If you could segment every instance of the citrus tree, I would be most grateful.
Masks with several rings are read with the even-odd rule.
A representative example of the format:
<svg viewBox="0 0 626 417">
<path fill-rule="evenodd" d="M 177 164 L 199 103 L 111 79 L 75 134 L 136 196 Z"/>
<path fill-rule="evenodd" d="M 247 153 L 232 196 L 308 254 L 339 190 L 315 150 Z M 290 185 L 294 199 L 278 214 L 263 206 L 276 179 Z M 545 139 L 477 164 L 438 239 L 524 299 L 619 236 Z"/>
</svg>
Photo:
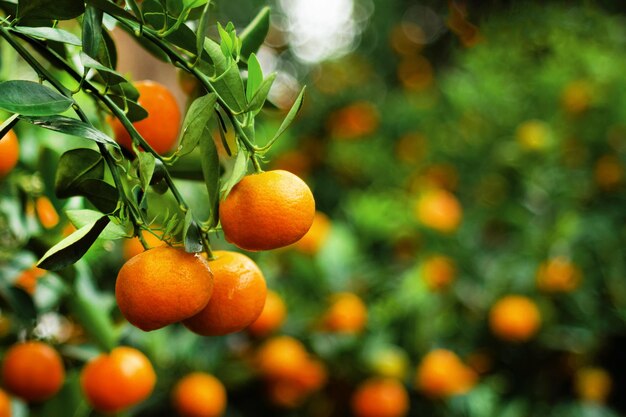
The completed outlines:
<svg viewBox="0 0 626 417">
<path fill-rule="evenodd" d="M 242 330 L 256 320 L 265 306 L 266 282 L 262 272 L 250 258 L 236 251 L 212 251 L 210 241 L 222 232 L 232 244 L 252 252 L 292 245 L 306 233 L 313 220 L 315 203 L 309 187 L 293 173 L 280 170 L 262 172 L 263 157 L 293 120 L 303 101 L 303 88 L 273 133 L 256 141 L 255 121 L 265 104 L 276 74 L 264 74 L 255 53 L 269 30 L 269 8 L 264 8 L 238 33 L 233 24 L 216 24 L 209 1 L 53 1 L 2 2 L 1 35 L 3 57 L 0 108 L 6 113 L 0 129 L 2 160 L 2 296 L 16 329 L 7 333 L 18 340 L 4 356 L 3 381 L 5 389 L 21 401 L 12 406 L 22 414 L 90 413 L 91 408 L 103 413 L 120 413 L 150 397 L 157 380 L 152 362 L 139 349 L 121 345 L 130 343 L 110 313 L 115 304 L 124 319 L 146 332 L 180 322 L 198 335 L 224 335 Z M 183 115 L 168 88 L 154 81 L 133 81 L 116 71 L 117 48 L 109 32 L 114 27 L 125 31 L 158 58 L 179 68 L 192 96 Z M 125 263 L 114 281 L 97 288 L 87 254 L 95 243 L 94 253 L 114 239 L 131 239 L 124 246 Z M 221 381 L 202 372 L 181 382 L 180 396 L 173 396 L 180 414 L 206 415 L 201 401 L 190 391 L 206 397 L 224 391 Z M 77 340 L 53 348 L 54 340 L 44 319 L 50 311 L 57 326 L 86 332 L 86 345 L 79 334 L 68 336 Z M 202 180 L 204 188 L 191 204 L 175 179 L 179 175 Z M 224 398 L 213 406 L 212 415 L 222 414 L 226 404 Z M 10 415 L 10 404 L 3 395 L 2 415 Z M 45 277 L 46 289 L 35 291 L 41 278 Z M 215 39 L 208 35 L 210 26 L 216 28 Z M 32 154 L 20 156 L 30 143 Z M 59 142 L 45 147 L 46 137 Z M 57 208 L 63 206 L 67 209 L 59 216 Z"/>
<path fill-rule="evenodd" d="M 0 108 L 4 110 L 0 151 L 0 295 L 0 334 L 3 353 L 1 406 L 17 415 L 35 415 L 244 416 L 285 415 L 379 417 L 425 416 L 618 416 L 626 410 L 621 393 L 624 383 L 624 236 L 625 162 L 623 16 L 589 4 L 465 6 L 456 2 L 354 1 L 354 19 L 361 27 L 361 43 L 343 57 L 312 65 L 296 62 L 285 43 L 284 1 L 271 13 L 255 0 L 211 4 L 201 1 L 56 1 L 2 2 Z M 116 45 L 109 33 L 113 27 L 126 32 L 153 55 L 176 66 L 189 101 L 181 114 L 167 88 L 150 81 L 131 80 L 115 71 Z M 287 104 L 266 98 L 280 77 L 262 72 L 254 53 L 269 32 L 268 47 L 307 83 L 307 101 L 298 88 Z M 222 12 L 235 23 L 220 26 Z"/>
</svg>

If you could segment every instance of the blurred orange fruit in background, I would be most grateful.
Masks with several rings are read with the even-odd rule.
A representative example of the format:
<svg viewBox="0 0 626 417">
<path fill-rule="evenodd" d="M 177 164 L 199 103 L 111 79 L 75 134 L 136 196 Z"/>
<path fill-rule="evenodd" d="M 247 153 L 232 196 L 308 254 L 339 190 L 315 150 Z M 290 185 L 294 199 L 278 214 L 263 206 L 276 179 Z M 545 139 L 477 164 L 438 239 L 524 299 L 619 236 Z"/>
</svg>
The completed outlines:
<svg viewBox="0 0 626 417">
<path fill-rule="evenodd" d="M 332 332 L 345 333 L 357 333 L 362 331 L 367 322 L 367 307 L 361 298 L 354 293 L 346 292 L 332 294 L 331 303 L 326 312 L 323 319 L 325 329 Z"/>
<path fill-rule="evenodd" d="M 539 267 L 536 274 L 537 285 L 540 290 L 547 292 L 570 292 L 576 289 L 580 284 L 582 276 L 580 269 L 573 264 L 570 260 L 564 257 L 554 257 L 542 263 Z"/>
<path fill-rule="evenodd" d="M 452 193 L 440 188 L 431 188 L 421 193 L 418 199 L 415 208 L 415 215 L 419 222 L 428 227 L 443 233 L 452 233 L 459 227 L 462 217 L 462 208 L 456 197 Z"/>
<path fill-rule="evenodd" d="M 337 139 L 354 140 L 362 138 L 375 132 L 379 126 L 380 118 L 378 111 L 373 103 L 365 101 L 358 101 L 335 111 L 329 115 L 327 122 L 327 127 L 332 137 Z"/>
<path fill-rule="evenodd" d="M 405 387 L 399 380 L 392 378 L 371 378 L 364 381 L 358 385 L 351 399 L 351 407 L 353 412 L 356 417 L 401 417 L 406 415 L 409 407 L 409 398 Z"/>
<path fill-rule="evenodd" d="M 10 392 L 28 402 L 40 402 L 48 399 L 55 395 L 61 388 L 65 380 L 65 369 L 61 358 L 57 351 L 48 344 L 36 341 L 14 344 L 5 354 L 2 365 L 2 379 L 4 387 Z"/>
<path fill-rule="evenodd" d="M 330 233 L 332 224 L 328 216 L 321 212 L 317 211 L 316 210 L 312 225 L 305 235 L 293 245 L 294 249 L 302 253 L 313 255 L 317 253 L 323 246 Z"/>
<path fill-rule="evenodd" d="M 506 341 L 521 342 L 528 340 L 535 335 L 541 324 L 541 316 L 538 307 L 532 300 L 527 297 L 518 295 L 508 295 L 498 300 L 492 307 L 489 314 L 489 324 L 494 335 Z"/>
<path fill-rule="evenodd" d="M 174 407 L 181 417 L 218 417 L 222 415 L 226 409 L 227 399 L 226 390 L 221 381 L 212 375 L 201 372 L 194 372 L 185 376 L 177 382 L 174 388 L 172 396 Z"/>
<path fill-rule="evenodd" d="M 262 311 L 258 318 L 251 324 L 247 328 L 250 333 L 258 337 L 267 335 L 280 328 L 286 317 L 287 311 L 286 306 L 282 298 L 274 291 L 268 290 L 267 293 L 265 303 Z"/>
<path fill-rule="evenodd" d="M 454 280 L 457 272 L 455 263 L 451 258 L 441 255 L 432 255 L 425 260 L 422 265 L 422 277 L 429 289 L 433 291 L 438 291 L 446 289 Z"/>
<path fill-rule="evenodd" d="M 116 413 L 145 400 L 149 397 L 156 383 L 156 375 L 151 363 L 143 353 L 131 347 L 121 346 L 115 348 L 109 353 L 101 354 L 87 363 L 81 372 L 80 384 L 89 404 L 98 411 L 105 413 Z"/>
<path fill-rule="evenodd" d="M 443 349 L 437 349 L 431 351 L 424 356 L 417 369 L 416 380 L 416 387 L 427 396 L 435 398 L 444 398 L 455 395 L 463 394 L 469 391 L 476 383 L 477 375 L 472 369 L 465 365 L 455 353 L 449 350 Z"/>
</svg>

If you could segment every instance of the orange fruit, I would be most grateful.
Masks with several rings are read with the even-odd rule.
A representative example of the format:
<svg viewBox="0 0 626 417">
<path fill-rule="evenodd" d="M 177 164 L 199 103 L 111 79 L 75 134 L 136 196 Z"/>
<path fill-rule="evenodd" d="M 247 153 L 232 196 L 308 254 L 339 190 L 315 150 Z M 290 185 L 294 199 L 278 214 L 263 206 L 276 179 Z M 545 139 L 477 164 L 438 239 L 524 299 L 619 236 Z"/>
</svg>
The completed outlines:
<svg viewBox="0 0 626 417">
<path fill-rule="evenodd" d="M 133 123 L 134 127 L 150 146 L 159 154 L 165 154 L 173 148 L 176 143 L 181 121 L 181 112 L 174 96 L 166 86 L 153 81 L 136 81 L 134 85 L 140 93 L 138 103 L 149 113 L 145 119 Z M 132 151 L 132 143 L 130 135 L 117 118 L 111 117 L 107 119 L 114 132 L 115 140 L 127 150 Z"/>
<path fill-rule="evenodd" d="M 275 170 L 245 176 L 231 191 L 221 204 L 219 209 L 221 225 L 225 236 L 228 241 L 243 249 L 253 251 L 268 250 L 286 246 L 296 242 L 308 231 L 312 224 L 315 213 L 315 202 L 310 189 L 299 177 L 287 171 Z"/>
<path fill-rule="evenodd" d="M 207 262 L 201 256 L 168 246 L 161 246 L 141 253 L 127 261 L 118 272 L 115 290 L 117 303 L 121 312 L 130 323 L 145 331 L 151 331 L 193 316 L 206 306 L 213 292 L 213 278 Z"/>
<path fill-rule="evenodd" d="M 2 379 L 4 387 L 10 392 L 28 402 L 40 402 L 48 399 L 55 395 L 61 388 L 65 379 L 65 369 L 61 358 L 57 351 L 47 344 L 35 341 L 14 344 L 6 353 L 2 365 Z"/>
<path fill-rule="evenodd" d="M 44 228 L 49 229 L 55 227 L 59 222 L 59 216 L 54 206 L 51 202 L 49 198 L 45 196 L 39 196 L 35 201 L 35 206 L 36 212 L 40 222 Z"/>
<path fill-rule="evenodd" d="M 459 227 L 462 216 L 462 208 L 457 199 L 453 194 L 445 190 L 438 188 L 433 188 L 423 192 L 418 199 L 415 208 L 415 214 L 417 219 L 425 226 L 443 233 L 452 233 Z"/>
<path fill-rule="evenodd" d="M 298 372 L 288 376 L 280 378 L 272 378 L 267 381 L 268 394 L 272 402 L 276 405 L 286 408 L 294 408 L 298 406 L 313 392 L 318 390 L 325 384 L 327 377 L 327 371 L 325 366 L 321 361 L 308 359 L 300 365 Z"/>
<path fill-rule="evenodd" d="M 433 398 L 442 398 L 465 393 L 473 387 L 476 381 L 476 375 L 474 371 L 464 364 L 454 352 L 444 349 L 436 349 L 426 354 L 418 366 L 415 383 L 417 388 L 426 395 Z"/>
<path fill-rule="evenodd" d="M 355 140 L 374 133 L 378 127 L 380 122 L 380 116 L 374 104 L 366 101 L 358 101 L 333 112 L 329 117 L 327 123 L 331 136 L 338 139 Z"/>
<path fill-rule="evenodd" d="M 80 384 L 89 404 L 98 411 L 106 413 L 116 413 L 141 402 L 150 396 L 156 382 L 156 375 L 151 363 L 143 353 L 131 347 L 121 346 L 115 348 L 108 354 L 101 354 L 87 363 L 80 374 Z"/>
<path fill-rule="evenodd" d="M 543 291 L 548 292 L 570 292 L 579 287 L 582 275 L 581 271 L 568 259 L 564 257 L 556 257 L 543 262 L 539 267 L 536 276 L 538 288 Z"/>
<path fill-rule="evenodd" d="M 332 332 L 349 333 L 358 333 L 365 327 L 367 320 L 367 308 L 363 301 L 355 294 L 347 292 L 333 294 L 331 304 L 324 316 L 324 328 Z"/>
<path fill-rule="evenodd" d="M 292 380 L 300 374 L 302 367 L 309 361 L 307 352 L 303 344 L 299 341 L 289 336 L 278 336 L 266 341 L 259 349 L 256 356 L 256 362 L 259 372 L 265 377 L 273 379 L 288 379 Z"/>
<path fill-rule="evenodd" d="M 506 341 L 519 342 L 525 341 L 531 338 L 539 329 L 541 322 L 541 318 L 539 310 L 535 303 L 527 297 L 516 295 L 510 295 L 502 298 L 493 305 L 489 314 L 489 321 L 492 332 L 498 337 Z"/>
<path fill-rule="evenodd" d="M 443 290 L 449 286 L 455 278 L 456 274 L 456 266 L 454 262 L 451 258 L 441 255 L 434 255 L 425 260 L 422 266 L 422 276 L 427 285 L 430 290 L 435 291 Z"/>
<path fill-rule="evenodd" d="M 12 413 L 11 404 L 11 400 L 10 398 L 4 390 L 0 389 L 0 417 L 11 417 Z"/>
<path fill-rule="evenodd" d="M 9 130 L 0 140 L 0 178 L 8 174 L 17 164 L 19 157 L 19 143 L 16 135 L 13 130 Z"/>
<path fill-rule="evenodd" d="M 608 154 L 609 155 L 604 155 L 597 160 L 594 169 L 594 176 L 596 184 L 602 189 L 608 191 L 615 189 L 624 181 L 624 165 L 617 156 Z"/>
<path fill-rule="evenodd" d="M 185 417 L 216 417 L 221 416 L 224 412 L 226 407 L 227 399 L 226 391 L 222 383 L 216 378 L 209 374 L 201 372 L 195 372 L 187 375 L 178 381 L 173 391 L 173 400 L 174 406 L 180 416 Z"/>
<path fill-rule="evenodd" d="M 313 255 L 319 251 L 324 244 L 331 230 L 331 221 L 323 212 L 316 211 L 311 227 L 305 235 L 293 245 L 294 249 L 305 254 Z"/>
<path fill-rule="evenodd" d="M 26 270 L 21 273 L 15 281 L 14 285 L 22 289 L 28 293 L 32 295 L 36 291 L 37 280 L 42 277 L 46 274 L 46 270 L 41 269 L 35 266 L 30 267 L 32 268 Z"/>
<path fill-rule="evenodd" d="M 144 247 L 138 237 L 136 237 L 129 239 L 124 239 L 122 249 L 124 259 L 128 260 L 137 255 L 145 251 Z M 156 236 L 150 232 L 142 231 L 142 236 L 150 248 L 152 248 L 166 244 Z"/>
<path fill-rule="evenodd" d="M 286 317 L 286 307 L 282 298 L 275 291 L 268 290 L 266 296 L 265 304 L 258 318 L 248 326 L 247 330 L 252 334 L 258 337 L 266 335 L 278 329 L 284 321 Z"/>
<path fill-rule="evenodd" d="M 351 407 L 355 417 L 401 417 L 407 414 L 409 406 L 409 398 L 405 387 L 399 380 L 392 378 L 371 378 L 359 384 L 351 399 Z"/>
<path fill-rule="evenodd" d="M 198 313 L 187 319 L 182 323 L 188 328 L 196 333 L 207 336 L 223 335 L 239 331 L 247 327 L 258 318 L 264 307 L 267 292 L 265 280 L 262 273 L 254 261 L 240 253 L 228 251 L 215 251 L 213 260 L 208 263 L 214 278 L 214 285 L 213 294 L 207 304 Z"/>
<path fill-rule="evenodd" d="M 604 403 L 610 394 L 612 387 L 612 379 L 609 373 L 605 370 L 601 368 L 591 367 L 588 367 L 577 370 L 574 381 L 575 391 L 582 400 L 591 402 Z"/>
</svg>

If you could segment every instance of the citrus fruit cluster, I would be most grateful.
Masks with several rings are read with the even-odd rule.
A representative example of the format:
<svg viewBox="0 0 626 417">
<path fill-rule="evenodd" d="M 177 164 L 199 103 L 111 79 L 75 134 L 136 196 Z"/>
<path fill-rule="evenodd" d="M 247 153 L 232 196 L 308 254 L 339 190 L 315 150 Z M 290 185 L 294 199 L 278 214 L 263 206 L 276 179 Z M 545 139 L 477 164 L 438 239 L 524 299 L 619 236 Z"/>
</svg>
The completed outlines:
<svg viewBox="0 0 626 417">
<path fill-rule="evenodd" d="M 131 347 L 120 346 L 107 353 L 100 354 L 86 364 L 80 373 L 80 385 L 89 404 L 98 411 L 108 413 L 120 412 L 144 400 L 151 394 L 156 382 L 156 375 L 151 363 L 143 353 Z M 65 367 L 60 354 L 51 346 L 41 341 L 28 341 L 13 345 L 4 356 L 2 364 L 2 375 L 3 387 L 11 394 L 29 403 L 40 403 L 56 395 L 63 387 L 66 376 Z M 10 397 L 0 389 L 0 416 L 11 416 Z"/>
</svg>

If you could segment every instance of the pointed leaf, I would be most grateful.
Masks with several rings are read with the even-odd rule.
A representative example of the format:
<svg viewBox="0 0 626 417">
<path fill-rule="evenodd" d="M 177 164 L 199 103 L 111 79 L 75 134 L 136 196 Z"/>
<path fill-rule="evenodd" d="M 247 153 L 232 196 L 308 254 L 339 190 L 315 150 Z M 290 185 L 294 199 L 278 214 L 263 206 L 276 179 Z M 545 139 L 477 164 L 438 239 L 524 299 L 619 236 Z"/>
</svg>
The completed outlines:
<svg viewBox="0 0 626 417">
<path fill-rule="evenodd" d="M 17 26 L 12 30 L 27 35 L 30 37 L 55 41 L 81 47 L 82 44 L 81 40 L 73 34 L 62 29 L 46 27 L 27 27 Z"/>
<path fill-rule="evenodd" d="M 55 180 L 55 194 L 60 198 L 66 198 L 76 195 L 79 191 L 79 184 L 87 179 L 102 179 L 104 175 L 104 160 L 99 152 L 89 149 L 80 148 L 67 151 L 60 157 Z"/>
<path fill-rule="evenodd" d="M 145 192 L 149 186 L 154 172 L 155 166 L 155 157 L 151 154 L 146 152 L 142 152 L 138 154 L 139 168 L 139 176 L 142 188 Z"/>
<path fill-rule="evenodd" d="M 241 51 L 241 55 L 244 57 L 248 57 L 251 53 L 256 52 L 263 43 L 270 27 L 270 7 L 264 7 L 242 32 L 240 38 L 242 42 Z"/>
<path fill-rule="evenodd" d="M 0 83 L 0 108 L 13 113 L 17 113 L 24 116 L 49 116 L 64 112 L 73 104 L 73 100 L 64 96 L 57 92 L 45 86 L 35 82 L 20 80 L 13 80 Z"/>
<path fill-rule="evenodd" d="M 247 174 L 247 170 L 248 155 L 244 148 L 240 148 L 237 154 L 233 168 L 231 174 L 228 179 L 224 184 L 221 191 L 222 193 L 222 199 L 224 199 L 230 192 L 233 187 Z"/>
<path fill-rule="evenodd" d="M 78 229 L 90 223 L 94 222 L 104 215 L 102 213 L 97 211 L 85 209 L 81 209 L 79 210 L 67 210 L 66 214 L 71 223 Z M 102 232 L 98 238 L 100 239 L 113 240 L 123 238 L 130 237 L 130 233 L 122 226 L 111 221 Z"/>
<path fill-rule="evenodd" d="M 214 141 L 208 128 L 205 128 L 205 134 L 200 141 L 201 163 L 204 181 L 208 192 L 210 210 L 210 218 L 211 226 L 217 225 L 219 218 L 218 214 L 219 198 L 220 170 L 219 156 Z"/>
<path fill-rule="evenodd" d="M 183 156 L 193 151 L 201 138 L 205 133 L 205 127 L 213 115 L 215 105 L 217 98 L 216 94 L 210 93 L 198 98 L 191 104 L 183 122 L 180 144 L 177 152 L 178 156 Z"/>
<path fill-rule="evenodd" d="M 101 64 L 87 54 L 81 52 L 80 55 L 81 62 L 84 67 L 98 70 L 101 76 L 105 79 L 108 84 L 114 84 L 123 83 L 127 81 L 123 76 L 114 70 L 108 67 Z"/>
<path fill-rule="evenodd" d="M 183 233 L 183 239 L 186 252 L 191 253 L 197 253 L 203 250 L 201 235 L 201 231 L 199 227 L 193 217 L 191 210 L 188 210 L 185 217 Z"/>
<path fill-rule="evenodd" d="M 237 63 L 232 60 L 227 59 L 221 49 L 220 45 L 207 37 L 204 43 L 204 49 L 211 59 L 214 66 L 216 77 L 211 81 L 215 90 L 233 112 L 238 113 L 242 112 L 246 105 L 246 99 L 244 87 Z"/>
<path fill-rule="evenodd" d="M 255 114 L 259 112 L 262 109 L 271 88 L 276 77 L 276 73 L 273 73 L 264 80 L 262 82 L 258 89 L 250 101 L 247 110 Z"/>
<path fill-rule="evenodd" d="M 270 141 L 269 144 L 271 144 L 276 141 L 281 134 L 287 129 L 292 122 L 296 116 L 302 105 L 303 100 L 306 87 L 303 87 L 300 93 L 294 102 L 290 110 L 285 118 L 274 136 Z"/>
<path fill-rule="evenodd" d="M 99 143 L 111 145 L 119 149 L 119 145 L 110 137 L 86 123 L 79 120 L 63 116 L 43 116 L 39 117 L 21 117 L 19 118 L 40 127 L 66 134 L 92 140 Z"/>
<path fill-rule="evenodd" d="M 94 222 L 90 223 L 79 229 L 55 245 L 43 255 L 37 265 L 40 268 L 54 271 L 62 269 L 74 263 L 83 256 L 95 241 L 110 221 L 106 215 Z"/>
<path fill-rule="evenodd" d="M 19 114 L 13 114 L 13 115 L 6 119 L 0 126 L 0 140 L 16 125 L 19 119 Z"/>
<path fill-rule="evenodd" d="M 201 56 L 203 52 L 204 39 L 205 39 L 208 26 L 209 22 L 209 11 L 210 1 L 207 1 L 199 21 L 196 34 L 196 52 L 195 50 L 197 56 Z"/>
<path fill-rule="evenodd" d="M 102 31 L 103 11 L 93 6 L 88 4 L 83 18 L 82 45 L 84 54 L 94 59 L 97 59 L 102 41 Z"/>
<path fill-rule="evenodd" d="M 246 90 L 246 97 L 249 103 L 254 95 L 263 81 L 263 74 L 262 69 L 257 58 L 254 53 L 249 56 L 248 62 L 248 76 Z"/>
<path fill-rule="evenodd" d="M 78 195 L 85 196 L 96 208 L 104 213 L 111 213 L 116 209 L 119 198 L 119 193 L 117 189 L 103 180 L 93 179 L 86 179 L 79 184 L 78 189 Z"/>
</svg>

